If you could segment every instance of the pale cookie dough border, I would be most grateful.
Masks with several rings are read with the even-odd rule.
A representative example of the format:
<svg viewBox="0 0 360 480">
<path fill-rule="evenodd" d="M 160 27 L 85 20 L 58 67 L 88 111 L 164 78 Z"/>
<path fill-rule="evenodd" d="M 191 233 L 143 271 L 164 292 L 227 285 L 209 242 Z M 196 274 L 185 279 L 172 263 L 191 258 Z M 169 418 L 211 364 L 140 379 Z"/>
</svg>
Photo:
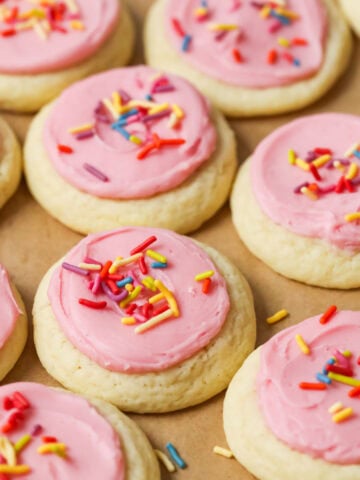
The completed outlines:
<svg viewBox="0 0 360 480">
<path fill-rule="evenodd" d="M 36 199 L 48 213 L 72 229 L 85 234 L 107 230 L 122 226 L 146 226 L 170 229 L 182 233 L 187 233 L 198 228 L 218 210 L 228 198 L 237 165 L 235 136 L 220 112 L 214 111 L 212 115 L 218 138 L 216 150 L 208 160 L 177 188 L 143 199 L 114 199 L 100 198 L 77 189 L 70 184 L 58 174 L 49 159 L 43 143 L 43 127 L 52 105 L 46 107 L 35 117 L 28 133 L 24 150 L 26 179 L 30 190 Z"/>
<path fill-rule="evenodd" d="M 352 51 L 352 38 L 347 24 L 334 0 L 324 0 L 329 14 L 329 31 L 323 65 L 315 76 L 289 85 L 264 89 L 252 89 L 230 85 L 215 79 L 197 70 L 182 58 L 166 36 L 163 18 L 166 0 L 157 0 L 150 10 L 145 24 L 144 39 L 145 54 L 149 65 L 156 68 L 168 70 L 186 78 L 196 85 L 219 109 L 229 116 L 251 116 L 262 115 L 266 116 L 288 112 L 300 109 L 314 102 L 326 93 L 332 86 L 348 65 Z"/>
<path fill-rule="evenodd" d="M 321 459 L 315 459 L 305 454 L 288 447 L 285 443 L 277 439 L 264 423 L 262 412 L 259 407 L 256 389 L 256 379 L 260 364 L 261 346 L 251 354 L 231 382 L 225 397 L 223 414 L 224 418 L 224 428 L 227 441 L 232 451 L 239 462 L 260 480 L 341 480 L 358 480 L 360 476 L 360 465 L 340 465 L 327 462 Z"/>
<path fill-rule="evenodd" d="M 121 443 L 121 447 L 124 453 L 126 465 L 126 471 L 125 480 L 160 480 L 160 470 L 158 461 L 152 448 L 145 434 L 135 422 L 121 412 L 115 407 L 104 401 L 93 398 L 89 398 L 85 397 L 113 427 L 119 435 Z"/>
<path fill-rule="evenodd" d="M 45 369 L 62 384 L 71 390 L 91 396 L 101 398 L 118 406 L 123 410 L 142 413 L 174 411 L 203 402 L 225 389 L 233 376 L 249 353 L 253 350 L 255 344 L 256 326 L 252 295 L 247 282 L 240 272 L 228 259 L 212 248 L 199 244 L 210 257 L 226 280 L 231 306 L 225 323 L 219 334 L 201 351 L 183 362 L 162 372 L 142 374 L 125 374 L 106 370 L 77 350 L 67 339 L 55 319 L 47 294 L 50 279 L 55 267 L 51 268 L 41 282 L 35 298 L 33 313 L 34 321 L 34 337 L 37 353 Z"/>
<path fill-rule="evenodd" d="M 20 146 L 13 132 L 6 122 L 0 117 L 0 209 L 13 194 L 17 189 L 21 178 L 22 168 L 22 158 Z"/>
<path fill-rule="evenodd" d="M 28 333 L 28 322 L 25 307 L 21 297 L 14 284 L 10 281 L 11 289 L 16 303 L 21 312 L 18 317 L 13 331 L 0 350 L 0 379 L 1 381 L 14 366 L 19 358 L 25 346 Z"/>
<path fill-rule="evenodd" d="M 232 220 L 240 237 L 251 252 L 277 272 L 287 277 L 307 284 L 329 288 L 348 289 L 360 287 L 360 254 L 341 250 L 327 242 L 320 239 L 298 235 L 273 222 L 270 218 L 265 215 L 258 204 L 252 191 L 250 175 L 250 160 L 249 158 L 241 168 L 235 181 L 231 197 Z"/>
<path fill-rule="evenodd" d="M 360 2 L 355 0 L 339 0 L 340 5 L 344 12 L 349 22 L 356 34 L 360 37 Z"/>
<path fill-rule="evenodd" d="M 95 54 L 81 63 L 72 67 L 59 71 L 29 75 L 0 74 L 0 109 L 9 110 L 20 112 L 34 112 L 38 110 L 62 92 L 66 87 L 75 82 L 92 74 L 111 68 L 119 67 L 125 65 L 129 60 L 133 49 L 135 38 L 135 33 L 133 23 L 126 5 L 122 3 L 123 7 L 119 23 L 115 30 Z"/>
</svg>

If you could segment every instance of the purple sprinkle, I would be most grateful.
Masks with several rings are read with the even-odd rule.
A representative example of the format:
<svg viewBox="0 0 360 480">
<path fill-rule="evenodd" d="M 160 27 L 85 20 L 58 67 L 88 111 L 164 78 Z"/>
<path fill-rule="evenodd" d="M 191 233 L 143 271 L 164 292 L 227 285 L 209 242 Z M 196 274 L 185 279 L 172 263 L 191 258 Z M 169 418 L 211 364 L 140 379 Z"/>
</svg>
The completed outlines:
<svg viewBox="0 0 360 480">
<path fill-rule="evenodd" d="M 349 161 L 351 160 L 345 159 L 336 159 L 344 166 L 349 166 L 351 162 Z"/>
<path fill-rule="evenodd" d="M 99 273 L 98 272 L 95 276 L 93 285 L 92 289 L 92 293 L 97 294 L 100 288 L 101 282 L 101 278 Z"/>
<path fill-rule="evenodd" d="M 76 139 L 78 140 L 82 140 L 90 138 L 94 136 L 94 132 L 93 131 L 89 131 L 87 132 L 83 132 L 76 135 Z"/>
<path fill-rule="evenodd" d="M 70 264 L 66 262 L 63 262 L 61 267 L 72 272 L 80 275 L 85 276 L 89 275 L 89 272 L 74 265 Z"/>
<path fill-rule="evenodd" d="M 33 436 L 36 436 L 42 433 L 43 432 L 43 428 L 40 424 L 36 424 L 33 428 L 31 432 L 32 437 Z"/>
<path fill-rule="evenodd" d="M 160 85 L 153 89 L 152 92 L 153 93 L 161 93 L 170 92 L 175 90 L 174 86 L 173 86 L 169 84 L 167 85 Z"/>
<path fill-rule="evenodd" d="M 114 294 L 111 290 L 106 284 L 105 282 L 101 282 L 101 287 L 106 295 L 112 300 L 116 302 L 119 302 L 125 299 L 128 295 L 128 291 L 126 290 L 121 291 L 118 295 Z"/>
<path fill-rule="evenodd" d="M 313 161 L 317 158 L 318 158 L 319 154 L 318 156 L 314 151 L 309 151 L 305 160 L 308 164 L 309 163 Z"/>
<path fill-rule="evenodd" d="M 219 32 L 215 35 L 215 40 L 217 41 L 221 41 L 228 33 L 228 31 L 224 30 Z"/>
<path fill-rule="evenodd" d="M 304 187 L 308 187 L 309 183 L 307 182 L 305 182 L 301 184 L 296 187 L 293 191 L 297 194 L 301 193 L 301 189 Z"/>
<path fill-rule="evenodd" d="M 138 278 L 134 271 L 135 270 L 129 270 L 128 272 L 129 276 L 131 276 L 132 277 L 134 282 L 133 283 L 135 287 L 140 285 L 139 279 Z"/>
<path fill-rule="evenodd" d="M 102 263 L 96 260 L 91 257 L 86 256 L 83 261 L 84 261 L 84 263 L 100 265 L 100 266 L 104 265 Z"/>
<path fill-rule="evenodd" d="M 269 30 L 268 28 L 269 33 L 275 33 L 280 30 L 283 26 L 281 22 L 277 21 L 270 25 Z"/>
<path fill-rule="evenodd" d="M 147 115 L 143 118 L 143 122 L 145 123 L 149 121 L 156 120 L 167 116 L 171 113 L 171 109 L 167 109 L 163 111 L 152 115 Z"/>
<path fill-rule="evenodd" d="M 91 174 L 99 179 L 104 182 L 108 182 L 109 180 L 109 178 L 104 174 L 97 169 L 91 165 L 87 163 L 83 163 L 83 168 Z"/>
<path fill-rule="evenodd" d="M 126 120 L 126 124 L 129 125 L 133 123 L 135 123 L 141 120 L 142 115 L 141 114 L 137 114 L 137 115 L 132 116 L 127 119 Z"/>
<path fill-rule="evenodd" d="M 251 5 L 257 9 L 262 9 L 264 6 L 264 4 L 259 2 L 253 1 L 251 1 Z"/>
<path fill-rule="evenodd" d="M 121 97 L 123 105 L 129 102 L 132 98 L 127 92 L 121 89 L 118 91 Z"/>
<path fill-rule="evenodd" d="M 319 192 L 322 193 L 326 194 L 336 190 L 336 185 L 330 185 L 328 186 L 327 186 L 319 188 Z"/>
<path fill-rule="evenodd" d="M 334 160 L 332 159 L 330 160 L 324 165 L 326 169 L 331 169 L 333 168 L 333 164 Z"/>
<path fill-rule="evenodd" d="M 360 177 L 350 180 L 351 184 L 354 186 L 356 186 L 360 184 Z"/>
<path fill-rule="evenodd" d="M 94 281 L 92 280 L 88 282 L 88 286 L 87 286 L 90 291 L 92 291 L 94 285 Z"/>
</svg>

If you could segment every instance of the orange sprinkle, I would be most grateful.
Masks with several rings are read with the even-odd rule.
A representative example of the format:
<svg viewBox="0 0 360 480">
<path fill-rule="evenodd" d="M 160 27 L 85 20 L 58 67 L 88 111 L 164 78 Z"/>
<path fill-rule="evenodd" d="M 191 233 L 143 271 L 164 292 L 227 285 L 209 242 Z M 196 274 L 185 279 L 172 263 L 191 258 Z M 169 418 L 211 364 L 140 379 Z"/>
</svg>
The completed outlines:
<svg viewBox="0 0 360 480">
<path fill-rule="evenodd" d="M 348 395 L 351 399 L 352 398 L 359 396 L 360 398 L 360 386 L 354 388 L 350 390 L 349 389 Z"/>
<path fill-rule="evenodd" d="M 271 50 L 270 49 L 267 55 L 267 63 L 270 64 L 274 64 L 276 63 L 278 58 L 278 54 L 276 50 L 274 49 Z"/>
<path fill-rule="evenodd" d="M 58 147 L 57 147 L 60 152 L 64 153 L 69 154 L 73 153 L 73 149 L 70 147 L 66 145 L 59 144 Z"/>
<path fill-rule="evenodd" d="M 242 63 L 244 60 L 239 50 L 235 48 L 232 51 L 232 55 L 236 63 Z"/>
<path fill-rule="evenodd" d="M 331 305 L 324 313 L 319 320 L 321 324 L 326 324 L 335 313 L 337 311 L 337 307 L 335 305 Z"/>
<path fill-rule="evenodd" d="M 202 287 L 202 291 L 204 294 L 208 294 L 211 284 L 211 278 L 206 278 L 203 282 Z"/>
<path fill-rule="evenodd" d="M 306 39 L 298 37 L 296 37 L 292 39 L 291 43 L 295 46 L 304 46 L 308 45 L 308 41 Z"/>
<path fill-rule="evenodd" d="M 101 271 L 100 272 L 100 278 L 103 279 L 108 275 L 109 270 L 112 265 L 113 262 L 109 260 L 104 264 L 104 265 Z"/>
<path fill-rule="evenodd" d="M 302 382 L 298 384 L 300 388 L 306 390 L 324 390 L 327 388 L 325 383 L 316 383 Z"/>
</svg>

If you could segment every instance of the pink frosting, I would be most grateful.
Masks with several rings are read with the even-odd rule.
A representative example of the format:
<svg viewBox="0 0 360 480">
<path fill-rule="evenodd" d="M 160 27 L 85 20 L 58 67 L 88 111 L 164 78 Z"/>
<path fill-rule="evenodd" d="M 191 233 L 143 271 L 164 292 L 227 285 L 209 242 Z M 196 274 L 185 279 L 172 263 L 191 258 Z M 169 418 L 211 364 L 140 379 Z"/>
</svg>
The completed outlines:
<svg viewBox="0 0 360 480">
<path fill-rule="evenodd" d="M 88 236 L 66 255 L 65 261 L 77 266 L 86 256 L 103 263 L 118 256 L 127 257 L 132 249 L 151 235 L 155 235 L 158 239 L 150 248 L 167 257 L 168 267 L 164 269 L 151 268 L 153 261 L 148 256 L 144 257 L 149 269 L 148 275 L 141 274 L 138 264 L 132 264 L 127 267 L 120 267 L 119 272 L 133 277 L 136 285 L 144 276 L 150 275 L 155 279 L 160 279 L 166 287 L 174 293 L 180 312 L 180 316 L 171 318 L 156 327 L 141 334 L 136 334 L 133 326 L 122 324 L 121 319 L 129 316 L 115 301 L 111 301 L 104 293 L 93 294 L 88 288 L 88 278 L 66 270 L 60 266 L 55 270 L 50 283 L 48 294 L 54 314 L 62 330 L 72 344 L 84 354 L 104 368 L 120 372 L 142 372 L 161 371 L 180 363 L 201 350 L 218 334 L 226 319 L 229 308 L 229 300 L 224 279 L 217 271 L 214 265 L 205 252 L 190 239 L 166 230 L 141 228 L 124 228 L 105 233 Z M 202 293 L 202 285 L 194 279 L 195 275 L 209 270 L 214 270 L 211 288 L 207 295 Z M 145 319 L 140 315 L 142 306 L 149 298 L 157 293 L 144 288 L 142 292 L 134 302 L 138 308 L 134 313 L 141 323 Z M 80 297 L 95 301 L 107 301 L 107 307 L 102 310 L 93 310 L 77 303 Z"/>
<path fill-rule="evenodd" d="M 289 84 L 313 75 L 318 71 L 322 64 L 324 55 L 324 40 L 326 35 L 327 15 L 321 0 L 288 0 L 286 8 L 298 14 L 299 18 L 288 25 L 284 25 L 271 15 L 266 19 L 261 18 L 259 9 L 249 0 L 242 1 L 232 0 L 207 0 L 209 15 L 199 22 L 194 12 L 202 3 L 198 0 L 167 0 L 165 21 L 168 38 L 184 60 L 200 71 L 218 80 L 232 85 L 253 88 L 266 88 Z M 281 47 L 277 42 L 279 36 L 291 41 L 295 38 L 306 39 L 307 46 L 294 45 L 289 48 Z M 178 21 L 183 32 L 191 37 L 188 49 L 183 51 L 183 38 L 173 26 L 173 19 Z M 239 27 L 224 34 L 218 31 L 212 31 L 209 27 L 214 24 L 231 24 Z M 273 64 L 267 62 L 269 50 L 276 50 L 278 58 Z M 242 56 L 242 62 L 235 61 L 233 54 L 235 48 Z M 284 58 L 283 53 L 290 54 L 293 58 Z M 267 4 L 270 2 L 256 2 L 262 4 Z"/>
<path fill-rule="evenodd" d="M 89 480 L 103 478 L 107 480 L 125 480 L 125 461 L 118 436 L 112 427 L 98 412 L 90 403 L 81 397 L 66 392 L 56 391 L 48 387 L 34 383 L 14 383 L 0 387 L 0 404 L 3 405 L 4 397 L 11 397 L 15 392 L 19 392 L 30 402 L 30 408 L 21 411 L 25 418 L 17 423 L 17 427 L 6 435 L 9 440 L 14 443 L 24 435 L 34 433 L 30 442 L 17 456 L 17 464 L 27 465 L 31 468 L 31 472 L 20 477 L 35 480 L 46 479 L 65 479 L 69 480 L 82 479 Z M 42 436 L 55 437 L 58 442 L 67 444 L 66 459 L 54 454 L 40 454 L 36 451 L 43 443 Z M 2 407 L 0 411 L 0 422 L 2 426 L 15 410 L 6 410 Z M 35 428 L 38 424 L 42 427 L 41 432 L 37 433 Z"/>
<path fill-rule="evenodd" d="M 360 195 L 357 184 L 358 176 L 351 181 L 354 191 L 350 192 L 345 188 L 341 195 L 335 192 L 319 193 L 318 200 L 314 201 L 301 193 L 295 194 L 294 189 L 306 182 L 317 183 L 319 188 L 325 190 L 329 187 L 337 185 L 341 176 L 347 174 L 348 166 L 343 171 L 325 166 L 317 169 L 323 180 L 317 182 L 311 173 L 288 163 L 288 150 L 292 148 L 301 159 L 305 159 L 310 151 L 317 147 L 333 150 L 332 159 L 344 159 L 344 153 L 360 139 L 360 117 L 342 114 L 320 114 L 299 119 L 287 124 L 268 136 L 256 149 L 252 159 L 251 170 L 251 179 L 253 191 L 263 212 L 276 223 L 297 234 L 310 237 L 323 239 L 340 248 L 354 250 L 360 248 L 359 223 L 345 221 L 345 214 L 357 212 L 360 206 Z M 360 164 L 360 160 L 353 155 L 346 161 Z"/>
<path fill-rule="evenodd" d="M 335 314 L 327 324 L 323 325 L 319 323 L 320 316 L 310 318 L 297 325 L 282 331 L 261 347 L 261 363 L 257 378 L 257 391 L 259 403 L 265 422 L 273 434 L 292 448 L 316 458 L 321 458 L 329 462 L 340 464 L 360 464 L 360 397 L 349 398 L 348 392 L 352 387 L 334 381 L 324 390 L 304 390 L 298 387 L 300 382 L 317 382 L 315 375 L 323 369 L 336 350 L 342 351 L 349 350 L 353 353 L 350 362 L 355 378 L 360 378 L 360 367 L 357 360 L 360 353 L 360 312 L 342 311 Z M 332 414 L 328 412 L 329 407 L 340 401 L 347 408 L 353 408 L 353 416 L 340 424 L 332 421 Z M 310 355 L 303 354 L 295 341 L 295 334 L 300 334 L 311 349 Z"/>
<path fill-rule="evenodd" d="M 153 101 L 157 104 L 179 105 L 185 116 L 175 129 L 169 127 L 169 116 L 147 122 L 140 120 L 123 127 L 129 134 L 137 136 L 142 142 L 142 146 L 133 143 L 111 127 L 113 120 L 109 123 L 103 122 L 103 116 L 94 117 L 94 111 L 102 99 L 111 97 L 112 93 L 119 90 L 125 99 L 124 92 L 134 100 L 144 100 L 152 89 L 159 73 L 149 67 L 138 66 L 129 68 L 114 70 L 91 77 L 68 88 L 55 103 L 46 122 L 43 135 L 45 146 L 54 167 L 61 176 L 78 189 L 100 197 L 117 198 L 142 198 L 173 189 L 184 181 L 212 155 L 216 145 L 216 132 L 210 120 L 208 103 L 188 82 L 178 77 L 166 74 L 165 80 L 172 90 L 152 94 Z M 152 151 L 142 160 L 137 159 L 138 153 L 152 141 L 151 137 L 155 132 L 160 138 L 185 140 L 184 145 L 168 146 Z M 95 136 L 80 141 L 67 129 L 95 121 Z M 107 176 L 107 181 L 101 180 L 84 169 L 85 162 Z M 58 144 L 70 146 L 74 151 L 71 155 L 58 151 Z M 145 111 L 140 113 L 143 118 L 148 115 Z"/>
<path fill-rule="evenodd" d="M 113 31 L 118 21 L 120 10 L 118 0 L 74 0 L 78 7 L 79 13 L 74 15 L 67 7 L 63 21 L 53 21 L 50 13 L 46 13 L 52 29 L 44 40 L 33 28 L 19 31 L 14 35 L 6 36 L 0 34 L 0 72 L 10 74 L 32 74 L 55 71 L 70 67 L 88 58 L 97 51 Z M 25 0 L 6 0 L 0 4 L 0 8 L 18 8 L 19 15 L 37 7 Z M 8 32 L 21 26 L 22 21 L 12 21 L 6 22 L 0 20 L 0 32 Z M 70 23 L 73 19 L 81 21 L 84 26 L 83 30 L 73 29 Z M 55 6 L 66 2 L 56 1 Z M 44 8 L 45 12 L 49 12 L 49 8 Z"/>
<path fill-rule="evenodd" d="M 22 312 L 21 311 L 15 301 L 11 288 L 8 275 L 4 267 L 0 265 L 0 297 L 1 301 L 0 316 L 0 348 L 2 348 L 14 330 L 17 319 Z"/>
</svg>

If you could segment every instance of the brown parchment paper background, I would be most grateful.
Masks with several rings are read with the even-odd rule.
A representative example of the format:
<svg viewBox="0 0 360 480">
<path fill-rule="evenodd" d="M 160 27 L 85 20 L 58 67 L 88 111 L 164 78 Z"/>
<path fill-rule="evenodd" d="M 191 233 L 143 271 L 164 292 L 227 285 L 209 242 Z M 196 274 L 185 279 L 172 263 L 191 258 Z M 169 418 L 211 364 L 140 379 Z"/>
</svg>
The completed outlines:
<svg viewBox="0 0 360 480">
<path fill-rule="evenodd" d="M 219 213 L 191 236 L 215 247 L 225 254 L 243 271 L 250 283 L 254 294 L 258 324 L 257 346 L 261 344 L 278 331 L 322 311 L 334 303 L 341 309 L 360 309 L 360 296 L 357 290 L 343 292 L 311 287 L 286 279 L 273 272 L 248 252 L 238 237 L 232 224 L 229 208 L 225 206 Z M 33 300 L 39 281 L 50 266 L 80 240 L 81 236 L 71 231 L 49 216 L 32 198 L 23 180 L 19 190 L 0 212 L 0 262 L 6 266 L 23 296 L 30 320 Z M 199 406 L 175 413 L 162 415 L 130 415 L 147 433 L 154 447 L 164 450 L 167 441 L 173 442 L 188 464 L 188 468 L 172 474 L 162 471 L 162 480 L 174 479 L 203 480 L 249 480 L 254 478 L 234 460 L 230 460 L 214 455 L 212 449 L 214 445 L 226 446 L 222 425 L 222 411 L 223 393 Z M 350 68 L 345 75 L 329 93 L 314 105 L 301 112 L 267 119 L 251 119 L 230 121 L 237 135 L 239 163 L 247 157 L 262 138 L 276 128 L 301 115 L 327 111 L 354 113 L 360 115 L 360 41 L 357 39 Z M 19 381 L 36 381 L 51 385 L 57 385 L 46 373 L 37 358 L 31 331 L 26 348 L 12 372 L 5 378 L 4 383 Z M 133 63 L 143 63 L 141 36 L 142 20 L 152 0 L 127 0 L 137 22 L 139 40 Z M 1 112 L 14 129 L 20 140 L 24 140 L 32 116 L 16 115 Z M 265 318 L 281 308 L 286 308 L 291 313 L 287 319 L 273 326 L 266 325 Z"/>
</svg>

